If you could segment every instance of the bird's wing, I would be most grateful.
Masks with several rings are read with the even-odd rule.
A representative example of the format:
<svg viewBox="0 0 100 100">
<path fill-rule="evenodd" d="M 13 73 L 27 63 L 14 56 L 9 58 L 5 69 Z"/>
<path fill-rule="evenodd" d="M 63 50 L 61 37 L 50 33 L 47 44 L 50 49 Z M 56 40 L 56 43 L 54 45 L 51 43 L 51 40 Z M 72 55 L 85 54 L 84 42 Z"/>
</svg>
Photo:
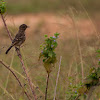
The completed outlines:
<svg viewBox="0 0 100 100">
<path fill-rule="evenodd" d="M 21 34 L 16 34 L 15 38 L 13 39 L 12 44 L 13 46 L 20 42 L 23 38 L 24 33 L 23 35 Z"/>
</svg>

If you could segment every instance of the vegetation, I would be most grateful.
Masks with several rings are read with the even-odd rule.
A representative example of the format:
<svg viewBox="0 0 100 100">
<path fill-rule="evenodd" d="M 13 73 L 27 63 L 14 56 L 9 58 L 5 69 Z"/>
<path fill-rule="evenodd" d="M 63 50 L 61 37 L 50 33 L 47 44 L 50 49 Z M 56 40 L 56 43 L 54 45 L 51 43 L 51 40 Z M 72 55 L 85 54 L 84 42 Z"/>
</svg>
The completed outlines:
<svg viewBox="0 0 100 100">
<path fill-rule="evenodd" d="M 8 36 L 6 35 L 8 32 L 9 38 L 13 39 L 12 38 L 9 30 L 10 29 L 16 28 L 10 26 L 9 29 L 3 14 L 5 13 L 6 9 L 5 2 L 2 0 L 0 2 L 0 12 L 4 25 L 5 26 L 0 29 L 1 31 L 0 38 L 2 41 L 0 44 L 0 99 L 3 100 L 17 100 L 15 99 L 22 100 L 30 100 L 34 98 L 37 100 L 37 98 L 41 100 L 53 100 L 54 89 L 57 85 L 57 92 L 55 97 L 57 97 L 54 99 L 65 100 L 85 100 L 89 100 L 92 95 L 93 100 L 97 100 L 100 99 L 100 90 L 98 89 L 100 84 L 100 59 L 98 62 L 99 56 L 100 58 L 99 41 L 99 36 L 93 35 L 95 36 L 83 38 L 83 36 L 79 36 L 79 32 L 77 28 L 75 16 L 72 8 L 70 11 L 71 11 L 70 17 L 71 16 L 74 28 L 74 29 L 69 31 L 69 33 L 75 33 L 73 36 L 69 35 L 69 37 L 66 37 L 66 35 L 60 32 L 60 37 L 62 37 L 58 39 L 59 33 L 55 32 L 54 36 L 51 36 L 45 35 L 45 43 L 43 37 L 41 33 L 41 28 L 43 24 L 44 26 L 43 22 L 40 26 L 40 22 L 38 29 L 35 30 L 37 31 L 31 30 L 31 33 L 37 32 L 35 33 L 33 38 L 33 34 L 29 34 L 31 35 L 27 41 L 27 42 L 26 46 L 21 46 L 21 51 L 17 51 L 18 57 L 16 54 L 14 49 L 7 55 L 4 54 L 7 46 L 9 43 Z M 59 82 L 55 85 L 57 72 L 59 59 L 60 56 L 62 56 L 60 76 L 59 77 Z M 45 81 L 45 77 L 44 77 L 47 73 L 47 82 Z M 39 46 L 42 42 L 43 43 L 40 47 L 42 51 L 39 50 Z M 39 55 L 39 60 L 42 59 L 42 62 L 37 60 Z M 98 54 L 96 55 L 96 49 Z M 49 77 L 49 73 L 50 75 L 52 77 Z"/>
<path fill-rule="evenodd" d="M 45 69 L 46 69 L 47 73 L 50 73 L 52 70 L 52 66 L 53 68 L 56 62 L 57 62 L 56 53 L 54 51 L 57 46 L 57 41 L 56 40 L 58 37 L 59 33 L 55 33 L 54 36 L 46 39 L 44 44 L 42 45 L 41 46 L 42 51 L 41 52 L 39 58 L 39 60 L 42 56 L 43 57 L 43 61 Z M 44 36 L 47 37 L 47 35 Z"/>
<path fill-rule="evenodd" d="M 95 0 L 53 0 L 55 1 L 51 0 L 41 0 L 43 1 L 39 0 L 20 0 L 22 1 L 18 0 L 17 1 L 11 0 L 7 0 L 7 13 L 14 14 L 28 13 L 32 13 L 51 12 L 52 14 L 52 12 L 56 13 L 55 12 L 57 13 L 69 11 L 67 10 L 71 7 L 72 7 L 78 10 L 79 11 L 83 11 L 83 10 L 82 6 L 83 5 L 88 12 L 96 12 L 100 11 L 100 2 L 97 0 L 93 1 Z M 82 4 L 81 6 L 81 2 Z"/>
<path fill-rule="evenodd" d="M 6 3 L 2 0 L 0 2 L 0 12 L 1 14 L 5 13 L 6 9 L 5 4 Z"/>
</svg>

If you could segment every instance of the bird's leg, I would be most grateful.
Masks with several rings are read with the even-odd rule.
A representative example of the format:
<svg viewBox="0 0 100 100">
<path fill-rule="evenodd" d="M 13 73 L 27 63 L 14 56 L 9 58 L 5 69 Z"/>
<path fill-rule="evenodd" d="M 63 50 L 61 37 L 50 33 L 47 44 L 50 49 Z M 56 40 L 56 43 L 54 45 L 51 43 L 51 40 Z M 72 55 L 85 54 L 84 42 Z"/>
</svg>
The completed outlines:
<svg viewBox="0 0 100 100">
<path fill-rule="evenodd" d="M 18 49 L 19 51 L 19 48 L 17 47 L 15 47 L 17 52 Z"/>
<path fill-rule="evenodd" d="M 19 52 L 20 50 L 20 45 L 19 47 Z"/>
<path fill-rule="evenodd" d="M 20 51 L 20 46 L 14 48 L 16 48 L 16 52 L 18 49 L 18 56 L 21 56 Z"/>
</svg>

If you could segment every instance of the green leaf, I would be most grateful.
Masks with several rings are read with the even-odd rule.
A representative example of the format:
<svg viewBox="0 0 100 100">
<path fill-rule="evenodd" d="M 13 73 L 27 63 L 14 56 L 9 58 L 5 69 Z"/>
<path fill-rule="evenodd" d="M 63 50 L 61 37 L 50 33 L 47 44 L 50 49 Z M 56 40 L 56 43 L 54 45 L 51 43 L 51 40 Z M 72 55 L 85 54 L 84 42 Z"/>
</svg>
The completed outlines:
<svg viewBox="0 0 100 100">
<path fill-rule="evenodd" d="M 53 37 L 50 37 L 50 39 L 53 39 Z"/>
<path fill-rule="evenodd" d="M 100 49 L 98 49 L 97 52 L 100 53 Z"/>
<path fill-rule="evenodd" d="M 53 43 L 54 47 L 57 47 L 57 42 L 55 42 Z"/>
<path fill-rule="evenodd" d="M 54 36 L 57 37 L 58 37 L 60 33 L 55 33 Z"/>
<path fill-rule="evenodd" d="M 43 36 L 48 37 L 47 33 L 46 35 Z"/>
<path fill-rule="evenodd" d="M 53 54 L 51 50 L 48 54 L 48 56 L 52 58 Z"/>
<path fill-rule="evenodd" d="M 6 8 L 5 3 L 3 0 L 1 0 L 0 5 L 0 13 L 3 14 L 6 12 Z"/>
</svg>

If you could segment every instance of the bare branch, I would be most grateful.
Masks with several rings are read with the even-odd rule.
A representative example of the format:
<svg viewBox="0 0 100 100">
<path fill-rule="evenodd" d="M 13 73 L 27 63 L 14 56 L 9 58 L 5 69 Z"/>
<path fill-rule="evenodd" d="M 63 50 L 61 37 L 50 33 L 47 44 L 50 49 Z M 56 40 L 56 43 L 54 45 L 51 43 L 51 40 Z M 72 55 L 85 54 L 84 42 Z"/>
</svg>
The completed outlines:
<svg viewBox="0 0 100 100">
<path fill-rule="evenodd" d="M 16 79 L 20 86 L 23 90 L 28 99 L 31 100 L 29 97 L 29 96 L 25 90 L 19 79 L 16 75 L 11 69 L 10 67 L 6 65 L 3 61 L 0 60 L 0 63 L 10 71 Z"/>
</svg>

